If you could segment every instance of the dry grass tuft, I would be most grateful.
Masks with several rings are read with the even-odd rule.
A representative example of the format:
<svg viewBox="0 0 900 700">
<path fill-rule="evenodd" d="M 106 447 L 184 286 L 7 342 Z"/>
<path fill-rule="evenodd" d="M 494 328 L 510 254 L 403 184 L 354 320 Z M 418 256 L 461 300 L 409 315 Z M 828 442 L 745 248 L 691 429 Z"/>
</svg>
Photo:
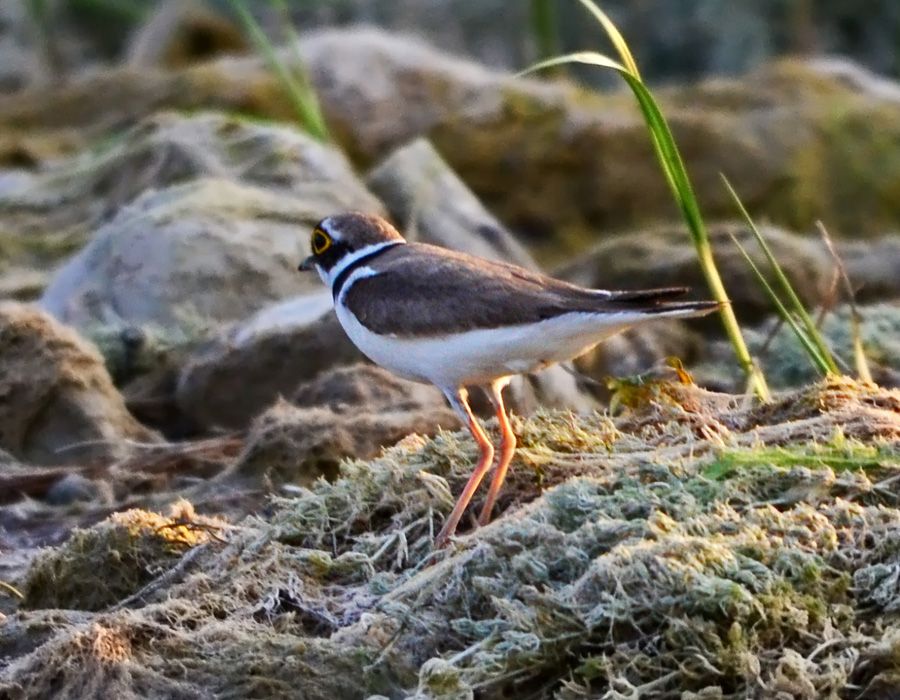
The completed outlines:
<svg viewBox="0 0 900 700">
<path fill-rule="evenodd" d="M 92 611 L 102 610 L 134 592 L 178 561 L 187 550 L 211 540 L 226 523 L 221 520 L 197 515 L 189 502 L 181 500 L 172 505 L 168 516 L 137 509 L 112 514 L 108 519 L 89 529 L 75 530 L 64 545 L 48 550 L 34 561 L 25 582 L 24 608 L 67 608 Z"/>
</svg>

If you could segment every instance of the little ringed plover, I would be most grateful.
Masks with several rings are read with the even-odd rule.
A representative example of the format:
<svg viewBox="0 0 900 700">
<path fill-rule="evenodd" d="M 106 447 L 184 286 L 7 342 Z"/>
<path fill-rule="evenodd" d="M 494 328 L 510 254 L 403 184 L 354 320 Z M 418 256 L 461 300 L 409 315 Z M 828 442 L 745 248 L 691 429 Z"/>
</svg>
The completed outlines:
<svg viewBox="0 0 900 700">
<path fill-rule="evenodd" d="M 469 408 L 467 387 L 484 387 L 494 406 L 502 435 L 494 473 L 478 523 L 487 524 L 517 443 L 504 406 L 502 392 L 512 377 L 575 358 L 607 338 L 632 326 L 663 318 L 679 318 L 703 315 L 718 309 L 717 301 L 670 301 L 688 290 L 683 288 L 613 291 L 584 288 L 510 264 L 497 262 L 430 245 L 407 242 L 393 226 L 380 217 L 359 213 L 345 213 L 324 218 L 311 233 L 311 255 L 299 265 L 301 270 L 315 269 L 332 293 L 337 317 L 348 336 L 369 359 L 399 376 L 437 386 L 466 425 L 480 448 L 480 459 L 435 543 L 442 547 L 453 534 L 469 502 L 493 463 L 495 448 Z"/>
</svg>

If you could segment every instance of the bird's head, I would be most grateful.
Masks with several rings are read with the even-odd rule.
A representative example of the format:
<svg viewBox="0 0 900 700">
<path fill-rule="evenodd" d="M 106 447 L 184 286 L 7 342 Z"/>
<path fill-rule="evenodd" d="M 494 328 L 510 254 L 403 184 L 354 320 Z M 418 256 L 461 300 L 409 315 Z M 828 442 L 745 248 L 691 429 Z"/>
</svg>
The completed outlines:
<svg viewBox="0 0 900 700">
<path fill-rule="evenodd" d="M 388 222 L 380 216 L 354 212 L 329 216 L 318 223 L 313 229 L 310 240 L 311 255 L 301 262 L 298 269 L 302 271 L 315 269 L 326 284 L 330 284 L 340 271 L 356 260 L 389 246 L 406 242 L 400 233 Z"/>
</svg>

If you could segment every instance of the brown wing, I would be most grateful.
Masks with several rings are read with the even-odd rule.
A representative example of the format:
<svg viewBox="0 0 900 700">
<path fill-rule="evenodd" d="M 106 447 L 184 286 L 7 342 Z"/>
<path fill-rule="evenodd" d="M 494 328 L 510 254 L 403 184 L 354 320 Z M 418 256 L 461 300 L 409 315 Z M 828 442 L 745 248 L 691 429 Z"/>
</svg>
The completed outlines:
<svg viewBox="0 0 900 700">
<path fill-rule="evenodd" d="M 491 261 L 428 245 L 409 244 L 400 246 L 379 257 L 376 264 L 377 275 L 356 280 L 345 293 L 344 302 L 364 326 L 378 334 L 428 336 L 493 327 L 533 323 L 574 311 L 594 312 L 650 309 L 665 296 L 671 296 L 675 290 L 662 290 L 660 295 L 642 293 L 632 300 L 627 292 L 621 300 L 613 293 L 586 289 L 513 265 Z"/>
</svg>

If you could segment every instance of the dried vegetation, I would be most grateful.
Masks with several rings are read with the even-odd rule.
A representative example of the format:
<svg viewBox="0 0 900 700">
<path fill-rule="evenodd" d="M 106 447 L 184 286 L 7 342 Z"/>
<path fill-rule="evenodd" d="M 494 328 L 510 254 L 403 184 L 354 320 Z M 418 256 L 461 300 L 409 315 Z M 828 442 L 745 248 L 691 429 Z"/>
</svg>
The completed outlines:
<svg viewBox="0 0 900 700">
<path fill-rule="evenodd" d="M 473 463 L 474 448 L 462 433 L 441 433 L 432 439 L 409 437 L 373 461 L 344 461 L 336 481 L 320 480 L 294 498 L 275 499 L 263 512 L 215 535 L 186 531 L 206 541 L 179 559 L 171 541 L 148 535 L 165 555 L 123 557 L 111 565 L 110 553 L 144 545 L 121 545 L 124 531 L 146 544 L 147 530 L 132 532 L 112 518 L 36 559 L 29 581 L 50 569 L 59 591 L 42 599 L 71 610 L 19 610 L 0 629 L 0 653 L 13 657 L 0 675 L 0 697 L 258 697 L 525 698 L 882 698 L 900 677 L 897 591 L 900 562 L 900 392 L 834 379 L 784 397 L 766 408 L 685 385 L 651 384 L 620 417 L 543 413 L 516 425 L 522 444 L 497 520 L 436 553 L 430 542 Z M 101 567 L 129 585 L 112 587 L 102 602 L 78 580 L 95 580 Z"/>
</svg>

